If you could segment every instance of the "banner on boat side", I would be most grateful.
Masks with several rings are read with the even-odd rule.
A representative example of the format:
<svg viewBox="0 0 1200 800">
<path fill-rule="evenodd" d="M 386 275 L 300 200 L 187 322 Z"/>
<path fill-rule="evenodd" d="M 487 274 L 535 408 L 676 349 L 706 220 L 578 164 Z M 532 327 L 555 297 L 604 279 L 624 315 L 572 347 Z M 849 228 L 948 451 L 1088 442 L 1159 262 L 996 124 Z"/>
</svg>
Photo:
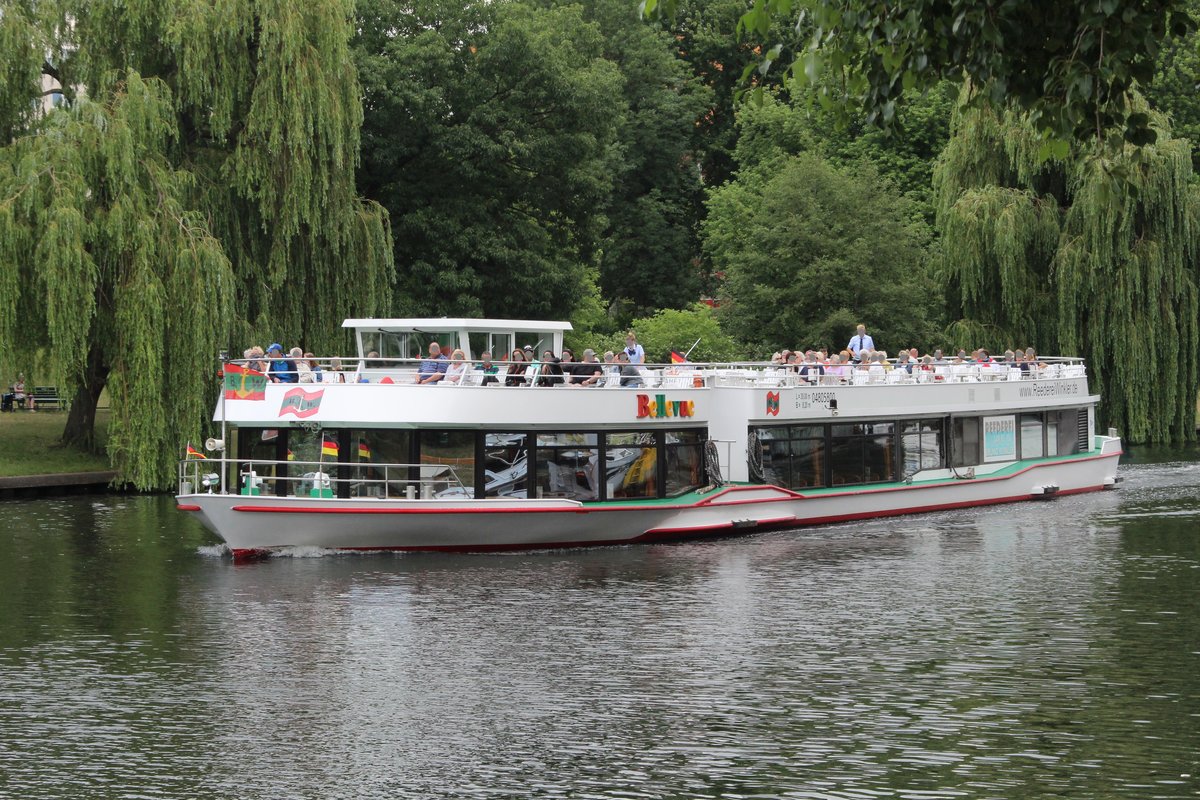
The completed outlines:
<svg viewBox="0 0 1200 800">
<path fill-rule="evenodd" d="M 1016 460 L 1016 419 L 1013 414 L 1003 416 L 986 416 L 982 418 L 983 430 L 983 462 L 988 462 Z"/>
<path fill-rule="evenodd" d="M 766 399 L 766 414 L 772 416 L 778 416 L 780 409 L 780 400 L 781 396 L 780 392 L 767 392 Z"/>
<path fill-rule="evenodd" d="M 637 401 L 637 419 L 647 418 L 694 417 L 695 402 L 690 400 L 667 400 L 665 395 L 661 394 L 655 395 L 652 399 L 649 395 L 639 394 L 635 397 Z"/>
<path fill-rule="evenodd" d="M 281 402 L 278 418 L 291 413 L 298 418 L 310 417 L 318 412 L 325 389 L 309 392 L 300 388 L 293 388 L 285 393 Z"/>
</svg>

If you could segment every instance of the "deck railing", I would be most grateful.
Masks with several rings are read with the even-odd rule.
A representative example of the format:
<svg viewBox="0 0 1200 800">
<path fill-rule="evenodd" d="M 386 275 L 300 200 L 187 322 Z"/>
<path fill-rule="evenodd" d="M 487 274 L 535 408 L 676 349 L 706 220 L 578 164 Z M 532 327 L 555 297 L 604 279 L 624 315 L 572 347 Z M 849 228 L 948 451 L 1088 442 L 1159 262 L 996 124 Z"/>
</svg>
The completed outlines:
<svg viewBox="0 0 1200 800">
<path fill-rule="evenodd" d="M 912 364 L 911 371 L 896 359 L 874 364 L 805 365 L 780 365 L 762 362 L 709 362 L 636 365 L 637 375 L 620 376 L 618 365 L 598 363 L 604 373 L 596 385 L 606 388 L 701 388 L 707 386 L 759 386 L 764 387 L 960 383 L 1072 378 L 1085 378 L 1087 373 L 1082 358 L 1044 357 L 1024 367 L 1019 363 L 1008 362 Z M 373 358 L 317 359 L 321 369 L 321 383 L 372 384 L 414 384 L 419 380 L 418 366 L 424 359 Z M 541 363 L 525 365 L 520 386 L 506 387 L 507 368 L 515 362 L 491 361 L 498 369 L 491 385 L 507 388 L 558 388 L 572 377 L 546 374 Z M 477 360 L 467 364 L 465 371 L 453 380 L 444 377 L 435 384 L 442 387 L 482 386 L 489 376 L 477 367 Z M 335 361 L 358 366 L 349 369 L 333 370 L 328 366 Z M 243 365 L 255 363 L 239 358 L 228 363 Z"/>
<path fill-rule="evenodd" d="M 454 465 L 445 463 L 423 463 L 419 464 L 288 460 L 211 458 L 191 458 L 178 462 L 178 481 L 180 494 L 203 493 L 335 498 L 343 494 L 350 497 L 406 497 L 411 499 L 454 496 L 473 497 L 460 478 Z M 236 479 L 236 485 L 228 485 Z"/>
</svg>

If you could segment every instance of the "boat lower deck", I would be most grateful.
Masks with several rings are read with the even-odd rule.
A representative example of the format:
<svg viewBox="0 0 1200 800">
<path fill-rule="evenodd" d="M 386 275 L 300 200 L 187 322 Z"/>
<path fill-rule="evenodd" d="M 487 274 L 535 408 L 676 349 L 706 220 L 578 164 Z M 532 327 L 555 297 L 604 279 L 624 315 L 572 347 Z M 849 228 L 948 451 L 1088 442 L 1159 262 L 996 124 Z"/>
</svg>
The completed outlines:
<svg viewBox="0 0 1200 800">
<path fill-rule="evenodd" d="M 929 480 L 796 490 L 758 484 L 738 484 L 687 492 L 676 497 L 614 502 L 583 502 L 560 498 L 421 499 L 273 497 L 208 493 L 179 495 L 179 509 L 192 512 L 227 542 L 235 555 L 299 546 L 354 550 L 430 550 L 483 551 L 620 544 L 725 535 L 1028 500 L 1103 489 L 1114 485 L 1120 440 L 1103 438 L 1100 450 L 1063 457 L 1038 459 L 1005 465 L 985 475 L 941 477 Z"/>
</svg>

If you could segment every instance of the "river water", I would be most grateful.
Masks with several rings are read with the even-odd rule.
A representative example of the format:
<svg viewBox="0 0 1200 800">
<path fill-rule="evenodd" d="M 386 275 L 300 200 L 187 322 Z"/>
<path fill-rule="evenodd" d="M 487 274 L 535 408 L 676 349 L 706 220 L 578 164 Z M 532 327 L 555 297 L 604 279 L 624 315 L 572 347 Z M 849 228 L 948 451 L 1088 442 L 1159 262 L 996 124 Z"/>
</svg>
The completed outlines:
<svg viewBox="0 0 1200 800">
<path fill-rule="evenodd" d="M 1135 450 L 1117 492 L 690 544 L 498 555 L 347 555 L 307 551 L 235 566 L 211 537 L 162 497 L 89 497 L 0 503 L 0 798 L 956 798 L 1183 798 L 1200 796 L 1200 451 Z"/>
</svg>

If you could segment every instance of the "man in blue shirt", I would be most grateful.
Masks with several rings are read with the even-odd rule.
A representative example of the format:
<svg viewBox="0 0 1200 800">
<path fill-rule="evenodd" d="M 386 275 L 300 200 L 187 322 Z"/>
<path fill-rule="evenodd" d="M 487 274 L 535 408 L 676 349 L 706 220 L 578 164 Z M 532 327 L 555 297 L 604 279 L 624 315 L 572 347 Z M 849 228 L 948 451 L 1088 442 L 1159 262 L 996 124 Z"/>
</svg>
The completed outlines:
<svg viewBox="0 0 1200 800">
<path fill-rule="evenodd" d="M 431 342 L 429 346 L 429 357 L 421 361 L 418 370 L 418 384 L 432 384 L 442 380 L 449 366 L 449 361 L 437 342 Z"/>
<path fill-rule="evenodd" d="M 295 364 L 284 357 L 282 345 L 273 342 L 267 350 L 267 356 L 269 360 L 267 371 L 268 379 L 273 382 L 297 383 L 298 375 Z"/>
<path fill-rule="evenodd" d="M 847 348 L 852 354 L 855 361 L 860 362 L 863 360 L 863 353 L 870 354 L 875 348 L 873 340 L 871 336 L 867 334 L 865 325 L 859 324 L 857 327 L 856 334 L 848 343 Z"/>
</svg>

